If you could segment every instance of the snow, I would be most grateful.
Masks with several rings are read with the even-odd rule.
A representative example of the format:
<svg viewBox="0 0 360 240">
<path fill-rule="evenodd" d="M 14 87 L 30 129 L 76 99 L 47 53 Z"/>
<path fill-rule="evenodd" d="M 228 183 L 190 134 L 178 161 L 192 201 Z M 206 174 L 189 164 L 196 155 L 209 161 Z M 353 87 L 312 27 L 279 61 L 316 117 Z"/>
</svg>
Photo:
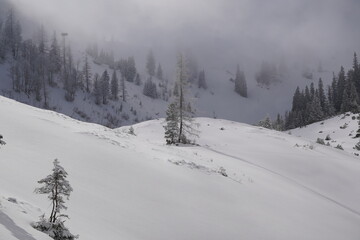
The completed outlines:
<svg viewBox="0 0 360 240">
<path fill-rule="evenodd" d="M 234 82 L 229 80 L 232 76 L 228 67 L 223 66 L 214 68 L 210 66 L 206 71 L 207 90 L 199 89 L 196 82 L 190 84 L 187 95 L 196 111 L 196 116 L 203 117 L 219 118 L 255 124 L 270 114 L 273 120 L 278 113 L 283 114 L 290 109 L 293 95 L 297 86 L 303 88 L 312 82 L 316 85 L 319 78 L 323 78 L 324 86 L 330 84 L 332 77 L 332 72 L 318 72 L 313 69 L 308 71 L 314 76 L 312 80 L 302 78 L 302 71 L 297 67 L 289 67 L 289 72 L 279 77 L 281 81 L 268 87 L 258 87 L 255 78 L 256 72 L 260 69 L 244 68 L 248 89 L 248 98 L 243 98 L 234 91 Z M 65 93 L 59 80 L 59 87 L 47 87 L 49 108 L 77 119 L 112 127 L 123 126 L 157 118 L 164 117 L 169 102 L 161 99 L 153 99 L 143 95 L 144 84 L 149 76 L 139 65 L 146 59 L 136 59 L 139 73 L 143 84 L 139 86 L 126 81 L 127 102 L 109 100 L 107 105 L 96 105 L 93 95 L 77 89 L 74 102 L 66 102 L 64 98 Z M 12 82 L 9 76 L 9 66 L 6 62 L 0 65 L 0 95 L 40 108 L 44 108 L 44 101 L 37 102 L 33 93 L 30 97 L 23 93 L 17 93 L 12 90 Z M 88 57 L 92 75 L 97 73 L 101 76 L 106 69 L 111 77 L 113 71 L 106 65 L 95 64 L 93 59 Z M 168 76 L 168 92 L 173 91 L 176 75 L 176 64 L 174 59 L 174 63 L 166 70 L 171 70 Z M 82 69 L 84 54 L 80 49 L 74 50 L 75 62 L 79 62 L 79 69 Z M 154 83 L 156 83 L 158 92 L 163 89 L 159 88 L 160 80 L 153 78 Z"/>
<path fill-rule="evenodd" d="M 204 118 L 197 118 L 201 133 L 196 146 L 166 146 L 163 134 L 163 119 L 148 121 L 133 125 L 136 136 L 128 134 L 129 127 L 111 129 L 95 124 L 81 122 L 56 112 L 37 109 L 0 96 L 0 110 L 3 114 L 0 120 L 1 132 L 7 144 L 0 147 L 0 239 L 37 240 L 46 240 L 50 238 L 32 228 L 29 223 L 37 220 L 41 214 L 50 212 L 50 204 L 45 196 L 33 193 L 38 180 L 49 174 L 52 168 L 52 162 L 56 157 L 68 173 L 68 179 L 74 191 L 66 204 L 69 208 L 66 212 L 71 218 L 65 222 L 73 234 L 79 234 L 81 239 L 250 239 L 342 239 L 357 240 L 360 236 L 360 189 L 358 185 L 360 178 L 360 159 L 351 153 L 314 143 L 314 126 L 307 127 L 309 136 L 300 130 L 292 130 L 292 135 L 225 120 Z M 330 130 L 338 119 L 334 118 L 329 124 L 319 125 Z M 354 126 L 348 126 L 346 133 Z M 297 137 L 302 133 L 305 138 Z"/>
<path fill-rule="evenodd" d="M 354 149 L 354 146 L 359 142 L 360 138 L 354 138 L 359 127 L 358 120 L 359 114 L 346 113 L 337 116 L 320 122 L 314 123 L 302 128 L 298 128 L 290 131 L 293 135 L 305 138 L 314 142 L 319 138 L 324 139 L 325 144 L 329 143 L 331 147 L 335 147 L 339 144 L 343 147 L 345 151 L 351 154 L 359 154 L 360 152 Z M 326 140 L 327 135 L 332 139 Z"/>
</svg>

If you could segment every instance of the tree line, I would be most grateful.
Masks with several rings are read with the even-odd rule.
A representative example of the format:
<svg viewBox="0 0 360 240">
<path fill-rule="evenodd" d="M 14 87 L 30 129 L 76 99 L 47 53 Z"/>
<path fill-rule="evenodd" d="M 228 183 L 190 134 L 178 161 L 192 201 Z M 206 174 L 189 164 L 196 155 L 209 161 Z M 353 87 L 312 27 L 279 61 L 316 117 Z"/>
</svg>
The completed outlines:
<svg viewBox="0 0 360 240">
<path fill-rule="evenodd" d="M 359 113 L 360 109 L 360 67 L 356 52 L 353 54 L 353 62 L 352 67 L 346 71 L 342 65 L 337 74 L 333 73 L 332 83 L 329 86 L 325 87 L 322 79 L 320 78 L 315 86 L 313 82 L 303 90 L 297 87 L 293 96 L 291 110 L 286 112 L 284 116 L 278 115 L 276 120 L 272 122 L 268 116 L 258 124 L 262 126 L 279 130 L 286 130 L 304 126 L 340 114 L 348 112 Z"/>
</svg>

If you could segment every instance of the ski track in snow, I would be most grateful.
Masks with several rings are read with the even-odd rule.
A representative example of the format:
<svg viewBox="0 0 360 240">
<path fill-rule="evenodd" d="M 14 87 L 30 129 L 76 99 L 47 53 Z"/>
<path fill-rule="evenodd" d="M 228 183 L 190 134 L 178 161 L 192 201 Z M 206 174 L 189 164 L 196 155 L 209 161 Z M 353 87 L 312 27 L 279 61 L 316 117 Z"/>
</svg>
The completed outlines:
<svg viewBox="0 0 360 240">
<path fill-rule="evenodd" d="M 204 147 L 204 148 L 215 153 L 223 155 L 234 159 L 239 160 L 248 164 L 256 167 L 266 171 L 272 174 L 280 177 L 308 191 L 322 198 L 327 200 L 344 209 L 354 214 L 360 218 L 360 212 L 351 208 L 319 192 L 314 190 L 303 184 L 297 181 L 279 173 L 267 168 L 255 163 L 249 161 L 239 157 L 224 153 L 220 151 L 211 148 L 207 146 Z"/>
<path fill-rule="evenodd" d="M 11 232 L 14 237 L 20 240 L 37 240 L 33 237 L 27 232 L 22 228 L 17 225 L 16 224 L 9 216 L 4 213 L 5 212 L 0 211 L 0 224 L 1 224 L 7 229 Z"/>
</svg>

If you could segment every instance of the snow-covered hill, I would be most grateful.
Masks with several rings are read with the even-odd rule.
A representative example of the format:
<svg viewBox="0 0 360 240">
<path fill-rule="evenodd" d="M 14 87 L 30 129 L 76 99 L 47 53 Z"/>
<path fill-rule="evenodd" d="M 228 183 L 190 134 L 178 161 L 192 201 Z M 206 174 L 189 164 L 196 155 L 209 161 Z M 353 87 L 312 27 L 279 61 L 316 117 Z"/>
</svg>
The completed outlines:
<svg viewBox="0 0 360 240">
<path fill-rule="evenodd" d="M 230 76 L 227 69 L 224 67 L 220 69 L 209 69 L 206 73 L 206 78 L 208 89 L 199 89 L 196 82 L 189 84 L 187 97 L 196 111 L 196 117 L 211 117 L 256 124 L 268 115 L 274 119 L 278 113 L 282 114 L 291 108 L 292 97 L 297 86 L 304 87 L 312 82 L 316 85 L 319 78 L 323 79 L 325 84 L 329 84 L 333 75 L 329 72 L 318 72 L 312 69 L 313 80 L 305 79 L 301 74 L 301 69 L 294 68 L 285 76 L 280 77 L 281 81 L 268 87 L 262 87 L 258 86 L 255 79 L 256 71 L 245 71 L 248 87 L 248 98 L 242 97 L 234 91 L 234 82 L 229 80 Z M 75 94 L 75 99 L 72 103 L 64 99 L 65 92 L 61 86 L 57 87 L 48 86 L 46 89 L 48 97 L 47 101 L 50 109 L 67 115 L 79 120 L 91 122 L 111 127 L 130 125 L 136 123 L 165 116 L 165 112 L 170 100 L 166 101 L 161 98 L 153 99 L 143 94 L 144 83 L 149 76 L 144 69 L 138 69 L 142 79 L 142 83 L 139 87 L 132 82 L 125 82 L 126 88 L 126 103 L 121 100 L 110 100 L 108 104 L 96 105 L 94 95 L 78 89 Z M 44 108 L 44 100 L 39 101 L 35 100 L 35 94 L 28 95 L 22 92 L 18 93 L 12 90 L 12 81 L 9 76 L 9 64 L 0 64 L 0 95 L 40 108 Z M 111 76 L 113 70 L 108 67 L 110 66 L 95 64 L 92 58 L 91 63 L 91 71 L 93 75 L 97 72 L 100 76 L 106 69 Z M 169 75 L 167 88 L 169 92 L 173 91 L 175 79 L 175 73 Z M 82 68 L 84 52 L 76 51 L 77 60 Z M 153 78 L 153 82 L 157 85 L 159 96 L 163 90 L 160 86 L 161 80 Z M 175 72 L 175 62 L 170 72 Z"/>
<path fill-rule="evenodd" d="M 326 120 L 308 125 L 308 126 L 301 128 L 294 129 L 288 132 L 296 136 L 305 138 L 315 143 L 318 139 L 323 140 L 325 144 L 329 147 L 336 147 L 339 145 L 347 152 L 354 155 L 359 156 L 359 151 L 355 149 L 355 145 L 359 142 L 360 138 L 356 138 L 357 132 L 359 128 L 359 114 L 348 113 L 342 114 Z"/>
<path fill-rule="evenodd" d="M 80 122 L 59 113 L 37 109 L 0 96 L 0 132 L 8 144 L 0 148 L 0 239 L 37 240 L 50 240 L 47 236 L 31 228 L 30 223 L 37 220 L 42 213 L 49 213 L 50 205 L 45 196 L 37 195 L 33 192 L 38 180 L 50 173 L 53 158 L 58 158 L 69 174 L 69 179 L 74 191 L 67 204 L 69 208 L 67 212 L 71 218 L 66 224 L 74 234 L 80 234 L 80 239 L 274 239 L 342 239 L 357 240 L 360 236 L 360 189 L 358 185 L 360 178 L 360 162 L 357 157 L 340 150 L 320 145 L 296 136 L 295 131 L 291 135 L 224 120 L 199 118 L 201 134 L 197 146 L 168 146 L 164 144 L 162 120 L 153 120 L 134 125 L 136 136 L 128 134 L 128 126 L 112 130 L 99 125 Z"/>
</svg>

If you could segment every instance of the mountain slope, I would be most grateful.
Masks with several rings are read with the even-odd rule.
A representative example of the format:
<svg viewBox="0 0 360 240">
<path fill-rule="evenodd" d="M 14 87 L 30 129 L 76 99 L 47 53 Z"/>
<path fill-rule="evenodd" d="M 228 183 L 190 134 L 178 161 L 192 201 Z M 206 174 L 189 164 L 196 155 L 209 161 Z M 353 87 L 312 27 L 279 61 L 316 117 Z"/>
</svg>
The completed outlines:
<svg viewBox="0 0 360 240">
<path fill-rule="evenodd" d="M 198 140 L 199 146 L 168 146 L 164 144 L 162 120 L 147 121 L 134 126 L 136 136 L 128 134 L 128 127 L 111 130 L 99 125 L 80 122 L 55 112 L 41 110 L 0 97 L 1 131 L 7 144 L 0 149 L 0 194 L 1 198 L 0 217 L 0 239 L 40 240 L 49 238 L 30 228 L 29 223 L 36 220 L 44 212 L 50 212 L 50 205 L 45 196 L 33 194 L 37 181 L 50 173 L 52 160 L 57 157 L 69 174 L 69 179 L 74 191 L 68 203 L 68 213 L 71 219 L 66 222 L 72 232 L 80 235 L 80 239 L 277 239 L 358 239 L 360 235 L 360 190 L 358 186 L 360 179 L 360 163 L 358 159 L 342 151 L 315 144 L 298 137 L 224 120 L 199 118 L 201 136 Z M 31 235 L 14 235 L 8 230 L 5 213 L 17 226 Z"/>
</svg>

